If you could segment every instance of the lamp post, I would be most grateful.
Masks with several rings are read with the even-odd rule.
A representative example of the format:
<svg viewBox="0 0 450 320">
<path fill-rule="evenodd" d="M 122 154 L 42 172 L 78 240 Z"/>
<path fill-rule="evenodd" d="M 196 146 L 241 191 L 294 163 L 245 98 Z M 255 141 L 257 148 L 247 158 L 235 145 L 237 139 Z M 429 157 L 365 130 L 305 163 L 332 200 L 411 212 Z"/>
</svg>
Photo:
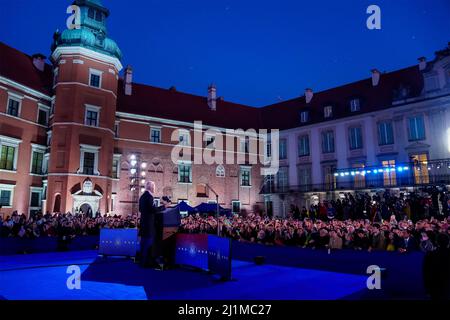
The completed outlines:
<svg viewBox="0 0 450 320">
<path fill-rule="evenodd" d="M 146 173 L 147 163 L 141 160 L 140 155 L 136 154 L 131 154 L 129 157 L 129 161 L 130 167 L 129 171 L 130 181 L 130 191 L 132 191 L 133 198 L 132 201 L 132 209 L 133 213 L 137 213 L 138 209 L 136 206 L 138 202 L 139 196 L 139 191 L 143 192 L 145 186 L 146 178 Z"/>
</svg>

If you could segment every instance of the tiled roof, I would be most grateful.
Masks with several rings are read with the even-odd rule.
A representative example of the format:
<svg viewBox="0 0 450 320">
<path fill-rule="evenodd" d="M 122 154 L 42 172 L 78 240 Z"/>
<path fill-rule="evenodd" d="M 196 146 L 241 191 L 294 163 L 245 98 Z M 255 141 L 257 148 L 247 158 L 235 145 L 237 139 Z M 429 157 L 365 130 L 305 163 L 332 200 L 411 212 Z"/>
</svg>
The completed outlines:
<svg viewBox="0 0 450 320">
<path fill-rule="evenodd" d="M 218 127 L 235 129 L 240 128 L 244 129 L 253 128 L 258 129 L 261 127 L 260 110 L 257 108 L 246 106 L 218 99 L 216 110 L 210 110 L 207 103 L 207 98 L 190 94 L 179 92 L 173 89 L 165 89 L 141 84 L 133 83 L 132 88 L 132 95 L 128 96 L 124 94 L 123 85 L 123 81 L 120 79 L 119 84 L 117 110 L 124 112 L 186 122 L 201 121 L 205 124 Z"/>
<path fill-rule="evenodd" d="M 393 103 L 395 95 L 399 90 L 402 85 L 408 92 L 408 98 L 416 97 L 420 95 L 423 87 L 423 78 L 417 65 L 411 67 L 388 73 L 381 73 L 379 82 L 377 86 L 373 86 L 371 78 L 344 85 L 313 94 L 312 100 L 307 104 L 304 96 L 278 103 L 262 108 L 262 117 L 264 125 L 268 128 L 286 129 L 351 116 L 360 113 L 365 113 L 387 108 L 391 107 Z M 350 112 L 350 99 L 358 98 L 360 101 L 360 111 L 356 112 Z M 324 119 L 324 106 L 332 106 L 333 112 L 332 117 Z M 309 120 L 305 123 L 300 123 L 300 113 L 303 111 L 309 111 Z"/>
<path fill-rule="evenodd" d="M 394 94 L 402 86 L 408 90 L 408 97 L 416 97 L 421 94 L 423 86 L 423 78 L 417 65 L 400 70 L 381 74 L 379 84 L 374 87 L 370 78 L 315 93 L 310 103 L 306 104 L 304 96 L 281 102 L 260 108 L 255 108 L 218 99 L 216 111 L 209 109 L 206 97 L 189 94 L 170 89 L 165 89 L 133 82 L 132 95 L 124 95 L 123 80 L 119 79 L 117 110 L 123 112 L 191 123 L 196 120 L 201 120 L 205 124 L 225 128 L 239 128 L 246 129 L 251 128 L 286 129 L 350 116 L 356 114 L 350 112 L 349 100 L 359 97 L 361 104 L 359 113 L 365 113 L 391 107 L 394 100 Z M 45 64 L 45 69 L 42 73 L 34 67 L 31 57 L 0 42 L 0 75 L 45 94 L 51 95 L 51 86 L 53 77 L 50 65 Z M 323 108 L 329 105 L 333 106 L 333 117 L 324 120 Z M 309 110 L 309 121 L 303 125 L 300 121 L 300 112 L 304 110 Z"/>
<path fill-rule="evenodd" d="M 44 71 L 40 71 L 34 67 L 32 57 L 9 46 L 0 41 L 0 75 L 42 93 L 50 96 L 53 78 L 52 66 L 48 64 L 45 65 Z"/>
</svg>

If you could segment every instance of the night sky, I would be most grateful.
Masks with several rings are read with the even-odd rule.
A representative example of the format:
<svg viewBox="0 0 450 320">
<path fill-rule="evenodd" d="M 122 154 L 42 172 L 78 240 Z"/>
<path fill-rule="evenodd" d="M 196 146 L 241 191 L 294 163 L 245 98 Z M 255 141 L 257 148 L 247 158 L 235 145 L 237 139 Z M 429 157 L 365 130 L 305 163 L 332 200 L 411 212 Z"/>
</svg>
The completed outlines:
<svg viewBox="0 0 450 320">
<path fill-rule="evenodd" d="M 125 1 L 102 0 L 111 12 L 108 22 L 109 35 L 117 41 L 124 55 L 123 65 L 131 64 L 134 69 L 134 81 L 166 88 L 174 85 L 178 90 L 205 96 L 209 82 L 217 83 L 218 94 L 227 100 L 254 106 L 266 105 L 301 95 L 307 86 L 317 91 L 369 77 L 371 68 L 377 68 L 381 71 L 390 71 L 415 64 L 420 55 L 432 60 L 435 51 L 444 48 L 450 40 L 450 0 L 316 0 L 310 1 L 286 0 L 129 0 Z M 0 40 L 29 54 L 40 52 L 49 55 L 53 31 L 65 29 L 66 9 L 72 0 L 48 0 L 44 1 L 18 0 L 0 0 Z M 366 8 L 373 3 L 381 7 L 382 30 L 368 30 L 366 26 Z"/>
</svg>

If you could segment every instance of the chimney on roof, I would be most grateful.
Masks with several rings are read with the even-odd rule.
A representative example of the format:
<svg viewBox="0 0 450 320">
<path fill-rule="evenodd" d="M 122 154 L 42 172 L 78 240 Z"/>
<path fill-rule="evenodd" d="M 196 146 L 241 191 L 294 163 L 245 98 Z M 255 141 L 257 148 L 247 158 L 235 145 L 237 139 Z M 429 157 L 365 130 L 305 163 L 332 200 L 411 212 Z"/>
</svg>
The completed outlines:
<svg viewBox="0 0 450 320">
<path fill-rule="evenodd" d="M 310 103 L 311 99 L 312 101 L 313 95 L 313 90 L 310 88 L 306 88 L 305 91 L 305 97 L 306 103 Z"/>
<path fill-rule="evenodd" d="M 216 109 L 217 96 L 217 92 L 215 84 L 210 84 L 208 87 L 208 92 L 207 101 L 209 109 L 215 111 Z"/>
<path fill-rule="evenodd" d="M 372 84 L 373 86 L 377 86 L 379 84 L 380 76 L 381 73 L 377 69 L 373 69 L 371 70 L 372 76 Z"/>
<path fill-rule="evenodd" d="M 418 58 L 419 64 L 419 70 L 421 71 L 425 69 L 427 65 L 426 58 L 424 57 L 420 57 Z"/>
<path fill-rule="evenodd" d="M 131 66 L 129 65 L 128 65 L 125 70 L 124 73 L 124 87 L 125 95 L 131 95 L 132 93 L 132 81 L 133 71 Z"/>
<path fill-rule="evenodd" d="M 42 54 L 34 54 L 33 56 L 32 54 L 33 64 L 35 67 L 37 69 L 42 72 L 43 70 L 44 72 L 45 64 L 46 57 Z"/>
</svg>

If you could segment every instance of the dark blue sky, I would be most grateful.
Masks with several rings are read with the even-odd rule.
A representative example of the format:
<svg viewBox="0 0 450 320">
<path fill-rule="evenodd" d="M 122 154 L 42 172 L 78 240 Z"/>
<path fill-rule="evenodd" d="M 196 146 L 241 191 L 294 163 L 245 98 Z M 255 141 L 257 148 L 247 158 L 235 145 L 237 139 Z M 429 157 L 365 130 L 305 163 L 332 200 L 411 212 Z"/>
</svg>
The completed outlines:
<svg viewBox="0 0 450 320">
<path fill-rule="evenodd" d="M 176 86 L 178 90 L 205 96 L 208 83 L 215 82 L 218 87 L 218 94 L 228 100 L 255 106 L 267 105 L 276 102 L 281 98 L 285 100 L 301 95 L 307 86 L 317 91 L 368 77 L 371 69 L 375 67 L 382 71 L 389 71 L 415 64 L 418 57 L 423 55 L 432 60 L 435 50 L 444 48 L 450 39 L 450 0 L 316 0 L 312 1 L 290 0 L 131 0 L 124 1 L 102 0 L 111 12 L 108 22 L 109 35 L 117 41 L 124 54 L 123 65 L 130 64 L 134 67 L 134 81 L 162 87 Z M 67 16 L 65 10 L 72 0 L 48 0 L 44 1 L 18 0 L 0 0 L 0 40 L 29 54 L 40 52 L 48 55 L 53 33 L 56 28 L 64 29 Z M 366 8 L 372 4 L 380 5 L 382 13 L 382 30 L 367 30 L 366 25 Z"/>
</svg>

